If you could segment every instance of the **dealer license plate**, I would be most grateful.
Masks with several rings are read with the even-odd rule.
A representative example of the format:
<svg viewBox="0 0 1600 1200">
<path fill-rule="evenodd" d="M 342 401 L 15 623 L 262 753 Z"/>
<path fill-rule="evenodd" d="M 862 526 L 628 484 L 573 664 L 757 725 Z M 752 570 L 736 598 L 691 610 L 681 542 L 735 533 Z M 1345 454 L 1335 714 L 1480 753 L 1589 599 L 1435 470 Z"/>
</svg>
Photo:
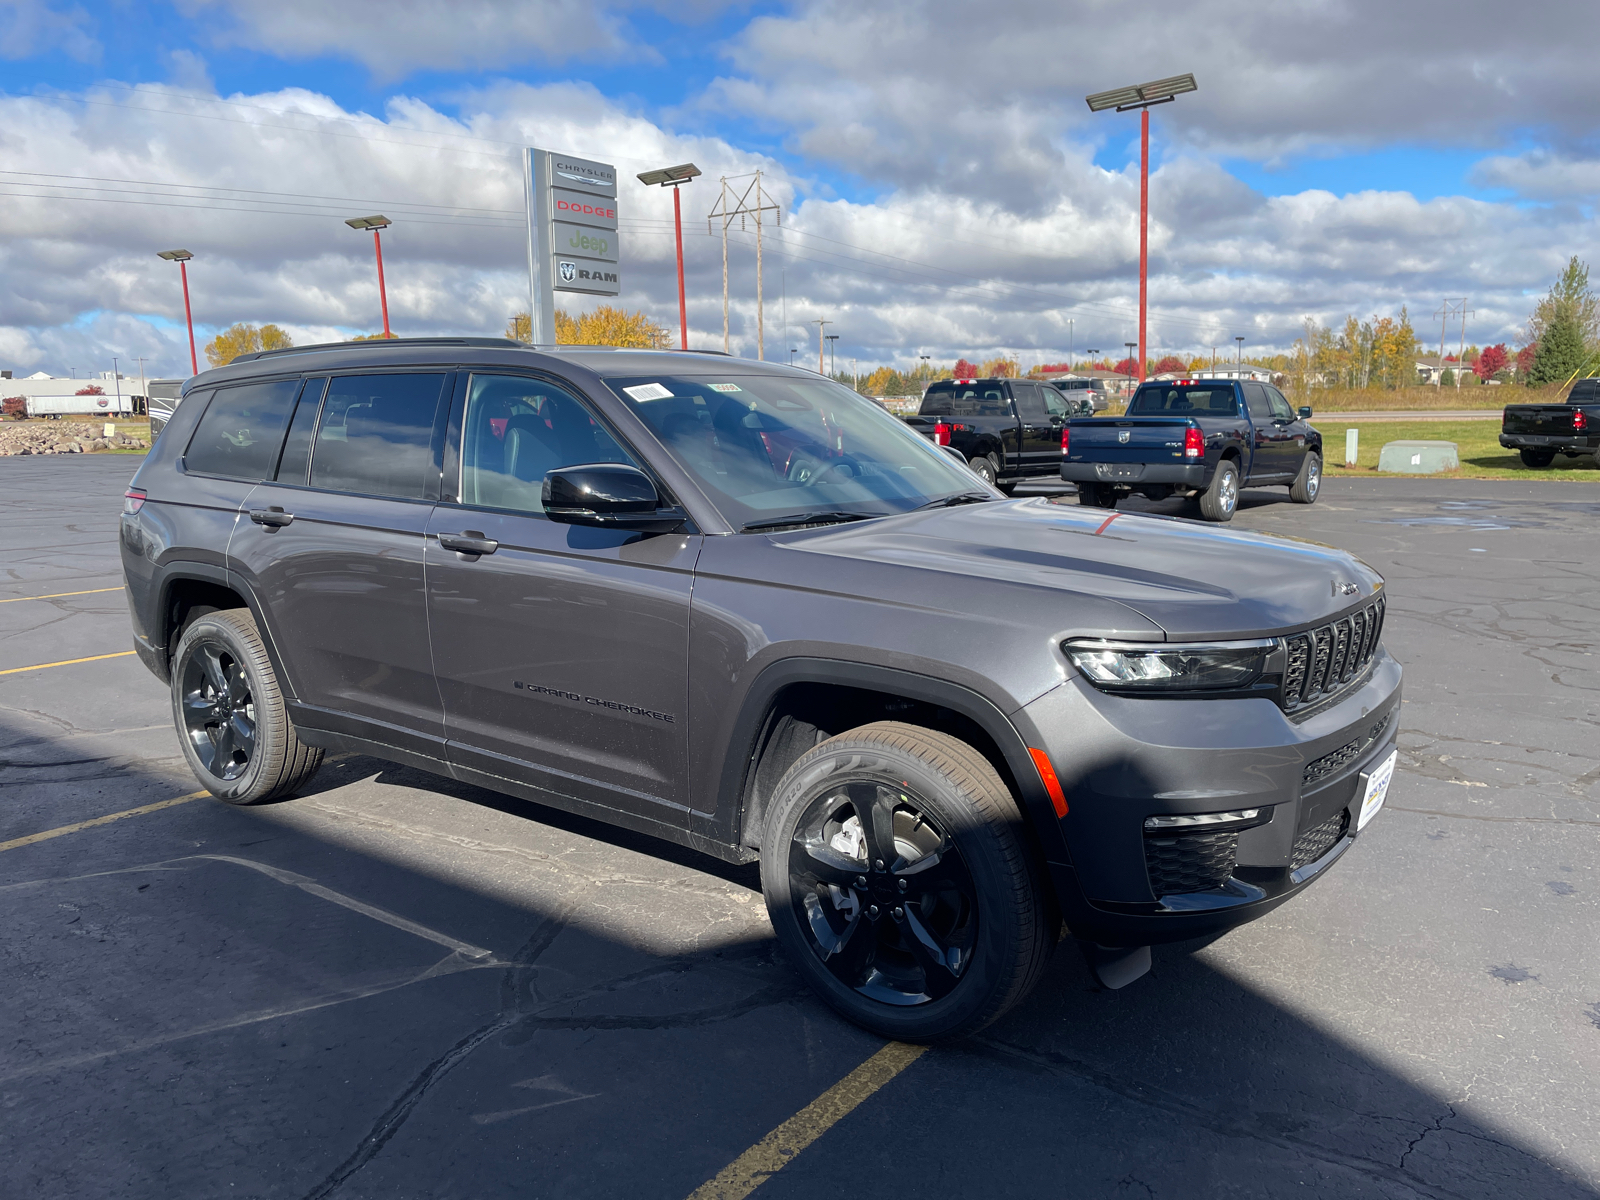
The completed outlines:
<svg viewBox="0 0 1600 1200">
<path fill-rule="evenodd" d="M 1366 786 L 1356 826 L 1359 832 L 1382 807 L 1385 801 L 1397 761 L 1397 750 L 1392 752 L 1376 769 L 1365 775 Z"/>
</svg>

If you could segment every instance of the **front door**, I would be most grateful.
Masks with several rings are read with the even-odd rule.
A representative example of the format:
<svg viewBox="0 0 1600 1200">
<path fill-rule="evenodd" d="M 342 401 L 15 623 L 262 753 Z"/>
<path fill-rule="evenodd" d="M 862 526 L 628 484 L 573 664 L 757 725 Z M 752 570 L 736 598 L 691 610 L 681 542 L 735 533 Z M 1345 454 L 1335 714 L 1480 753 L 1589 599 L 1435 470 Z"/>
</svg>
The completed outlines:
<svg viewBox="0 0 1600 1200">
<path fill-rule="evenodd" d="M 699 535 L 650 535 L 554 523 L 543 514 L 540 489 L 550 469 L 594 462 L 638 463 L 570 387 L 533 374 L 474 374 L 460 391 L 464 412 L 445 477 L 446 500 L 435 510 L 428 530 L 427 567 L 431 636 L 452 763 L 681 829 L 693 804 L 685 789 L 688 613 Z M 464 535 L 484 552 L 452 550 Z"/>
<path fill-rule="evenodd" d="M 256 593 L 294 691 L 296 721 L 443 759 L 442 712 L 428 643 L 423 541 L 437 489 L 449 373 L 391 372 L 309 379 L 302 391 L 274 477 L 252 491 L 230 547 L 230 558 Z"/>
</svg>

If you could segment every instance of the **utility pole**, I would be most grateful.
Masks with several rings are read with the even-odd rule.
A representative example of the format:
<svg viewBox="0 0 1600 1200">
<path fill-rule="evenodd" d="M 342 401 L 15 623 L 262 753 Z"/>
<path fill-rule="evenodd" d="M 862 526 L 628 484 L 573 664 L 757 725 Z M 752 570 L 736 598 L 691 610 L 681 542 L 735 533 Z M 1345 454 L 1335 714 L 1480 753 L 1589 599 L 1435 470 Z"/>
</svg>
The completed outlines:
<svg viewBox="0 0 1600 1200">
<path fill-rule="evenodd" d="M 140 374 L 140 395 L 145 398 L 146 406 L 147 411 L 147 391 L 143 364 L 147 359 L 144 357 L 138 357 L 137 360 L 139 364 Z"/>
<path fill-rule="evenodd" d="M 1461 312 L 1461 336 L 1456 375 L 1456 388 L 1460 389 L 1462 369 L 1464 365 L 1465 326 L 1466 316 L 1475 315 L 1475 310 L 1469 310 L 1465 309 L 1466 298 L 1463 298 Z"/>
<path fill-rule="evenodd" d="M 831 320 L 823 320 L 819 319 L 808 323 L 815 323 L 819 325 L 819 359 L 818 374 L 825 374 L 825 351 L 824 328 L 826 324 L 835 323 Z"/>
<path fill-rule="evenodd" d="M 1069 374 L 1074 370 L 1074 320 L 1069 318 L 1068 322 L 1069 326 L 1069 344 L 1068 367 Z"/>
<path fill-rule="evenodd" d="M 734 201 L 729 177 L 721 177 L 722 190 L 716 205 L 708 216 L 708 234 L 714 220 L 722 222 L 723 268 L 724 352 L 729 349 L 728 236 L 729 226 L 734 218 L 739 218 L 742 231 L 747 228 L 747 218 L 754 218 L 756 237 L 756 271 L 758 360 L 764 360 L 763 231 L 763 212 L 770 211 L 777 213 L 777 223 L 781 225 L 781 208 L 775 204 L 767 203 L 762 182 L 762 172 L 758 170 L 747 176 L 735 176 L 734 180 L 751 179 Z"/>
</svg>

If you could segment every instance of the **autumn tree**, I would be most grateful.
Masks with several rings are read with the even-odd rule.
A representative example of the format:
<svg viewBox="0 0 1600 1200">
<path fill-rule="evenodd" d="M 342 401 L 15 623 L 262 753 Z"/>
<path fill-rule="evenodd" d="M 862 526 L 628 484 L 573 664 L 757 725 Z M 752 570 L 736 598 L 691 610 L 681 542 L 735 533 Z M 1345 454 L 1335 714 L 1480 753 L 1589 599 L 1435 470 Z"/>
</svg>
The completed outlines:
<svg viewBox="0 0 1600 1200">
<path fill-rule="evenodd" d="M 1525 383 L 1537 352 L 1537 345 L 1531 343 L 1519 349 L 1515 357 L 1515 366 L 1518 379 Z"/>
<path fill-rule="evenodd" d="M 1186 371 L 1186 364 L 1182 359 L 1172 355 L 1167 355 L 1154 364 L 1153 374 L 1180 373 Z"/>
<path fill-rule="evenodd" d="M 244 323 L 237 323 L 220 333 L 203 348 L 210 365 L 215 368 L 225 365 L 240 355 L 268 350 L 286 349 L 293 346 L 292 339 L 279 327 L 273 324 L 258 327 Z"/>
<path fill-rule="evenodd" d="M 977 364 L 970 362 L 964 358 L 959 358 L 953 369 L 954 378 L 975 378 L 980 376 L 981 372 Z"/>
<path fill-rule="evenodd" d="M 628 312 L 618 307 L 603 305 L 589 313 L 575 316 L 559 309 L 555 311 L 556 342 L 565 345 L 589 345 L 655 349 L 665 349 L 672 343 L 669 332 L 642 311 Z M 522 312 L 514 315 L 508 324 L 506 336 L 518 341 L 531 342 L 529 313 Z"/>
<path fill-rule="evenodd" d="M 79 396 L 101 396 L 105 394 L 103 388 L 98 385 L 90 385 L 78 390 L 73 394 Z"/>
<path fill-rule="evenodd" d="M 1126 375 L 1131 377 L 1136 375 L 1138 371 L 1138 366 L 1135 360 L 1130 356 L 1118 362 L 1112 370 L 1116 373 Z"/>
<path fill-rule="evenodd" d="M 1204 370 L 1210 369 L 1211 364 L 1210 360 L 1203 356 L 1195 356 L 1188 361 L 1185 368 L 1188 372 L 1192 373 Z"/>
<path fill-rule="evenodd" d="M 1501 343 L 1484 348 L 1472 366 L 1478 378 L 1486 382 L 1505 369 L 1511 360 L 1505 344 Z"/>
</svg>

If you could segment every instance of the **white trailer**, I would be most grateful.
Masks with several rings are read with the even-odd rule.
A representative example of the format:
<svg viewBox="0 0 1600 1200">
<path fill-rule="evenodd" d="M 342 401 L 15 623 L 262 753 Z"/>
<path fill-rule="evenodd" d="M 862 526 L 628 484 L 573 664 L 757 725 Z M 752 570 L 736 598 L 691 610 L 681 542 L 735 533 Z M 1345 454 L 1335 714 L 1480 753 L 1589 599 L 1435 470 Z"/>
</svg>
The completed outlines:
<svg viewBox="0 0 1600 1200">
<path fill-rule="evenodd" d="M 106 394 L 102 395 L 55 395 L 37 396 L 25 395 L 27 405 L 26 412 L 29 417 L 47 417 L 59 419 L 64 417 L 83 416 L 131 415 L 133 411 L 133 396 L 127 395 Z"/>
</svg>

